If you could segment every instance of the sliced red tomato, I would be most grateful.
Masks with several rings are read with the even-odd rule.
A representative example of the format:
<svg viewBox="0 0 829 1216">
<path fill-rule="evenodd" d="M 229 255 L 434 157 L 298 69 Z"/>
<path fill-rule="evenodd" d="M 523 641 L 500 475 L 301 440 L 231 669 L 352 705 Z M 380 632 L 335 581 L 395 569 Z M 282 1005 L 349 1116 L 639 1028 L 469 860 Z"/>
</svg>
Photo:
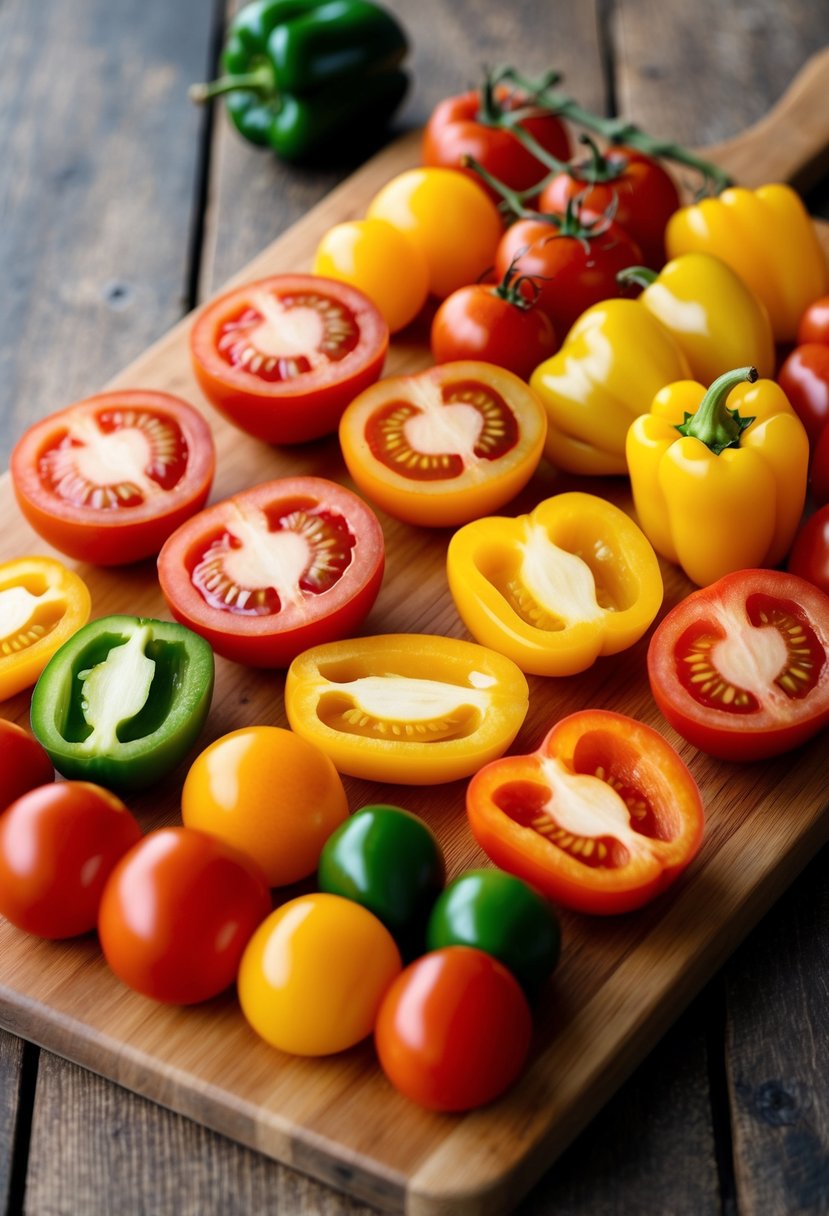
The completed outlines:
<svg viewBox="0 0 829 1216">
<path fill-rule="evenodd" d="M 490 513 L 514 497 L 530 478 L 540 460 L 547 428 L 544 407 L 526 383 L 509 371 L 481 361 L 449 362 L 413 376 L 386 379 L 361 394 L 347 409 L 340 424 L 340 441 L 347 466 L 360 491 L 390 514 L 407 522 L 435 526 L 457 525 Z"/>
<path fill-rule="evenodd" d="M 334 431 L 347 402 L 379 377 L 387 353 L 389 331 L 379 309 L 362 292 L 345 283 L 313 275 L 278 275 L 238 287 L 210 302 L 198 316 L 191 331 L 191 355 L 196 376 L 205 395 L 233 423 L 250 434 L 271 444 L 293 444 L 316 438 Z"/>
<path fill-rule="evenodd" d="M 770 757 L 802 744 L 829 722 L 829 596 L 796 575 L 773 570 L 740 570 L 687 597 L 666 616 L 653 635 L 648 652 L 648 671 L 653 695 L 662 713 L 675 730 L 701 750 L 725 760 L 745 761 Z"/>
<path fill-rule="evenodd" d="M 211 429 L 198 411 L 183 400 L 165 393 L 146 390 L 118 390 L 90 397 L 55 413 L 27 429 L 11 454 L 11 475 L 19 507 L 33 528 L 52 546 L 73 558 L 101 565 L 124 565 L 157 553 L 167 536 L 206 502 L 216 465 Z"/>
<path fill-rule="evenodd" d="M 625 912 L 640 907 L 664 890 L 686 867 L 698 851 L 703 836 L 704 812 L 697 784 L 674 748 L 655 730 L 638 721 L 612 711 L 586 710 L 573 713 L 556 724 L 533 755 L 505 757 L 486 766 L 469 782 L 466 810 L 474 837 L 497 866 L 530 882 L 555 902 L 582 912 L 604 914 Z"/>
<path fill-rule="evenodd" d="M 353 634 L 368 613 L 379 591 L 384 567 L 384 541 L 380 525 L 370 508 L 350 491 L 322 478 L 298 476 L 260 484 L 201 512 L 170 537 L 158 558 L 159 582 L 174 617 L 208 640 L 218 653 L 237 662 L 264 667 L 286 667 L 302 649 Z"/>
</svg>

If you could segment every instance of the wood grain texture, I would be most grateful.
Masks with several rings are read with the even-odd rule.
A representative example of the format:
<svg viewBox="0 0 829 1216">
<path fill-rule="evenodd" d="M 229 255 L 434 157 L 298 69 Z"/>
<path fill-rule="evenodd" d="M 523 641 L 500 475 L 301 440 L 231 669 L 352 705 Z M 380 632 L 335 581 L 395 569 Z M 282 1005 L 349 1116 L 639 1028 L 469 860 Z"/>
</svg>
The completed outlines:
<svg viewBox="0 0 829 1216">
<path fill-rule="evenodd" d="M 0 1016 L 6 1025 L 156 1100 L 374 1203 L 423 1214 L 493 1212 L 512 1205 L 616 1088 L 821 843 L 829 830 L 824 794 L 829 758 L 819 743 L 802 751 L 794 768 L 789 759 L 740 769 L 715 763 L 681 744 L 709 811 L 707 842 L 690 871 L 666 897 L 637 915 L 596 923 L 565 915 L 566 956 L 538 1011 L 538 1033 L 531 1067 L 504 1101 L 456 1120 L 419 1111 L 391 1091 L 372 1063 L 368 1045 L 328 1061 L 289 1060 L 253 1039 L 230 996 L 187 1011 L 154 1005 L 119 986 L 89 939 L 69 945 L 32 941 L 5 924 L 0 929 Z M 383 519 L 389 553 L 388 579 L 365 631 L 420 630 L 462 635 L 442 574 L 446 537 Z M 574 680 L 533 680 L 530 713 L 515 746 L 520 750 L 534 747 L 551 720 L 585 704 L 617 708 L 649 722 L 657 719 L 643 676 L 644 643 Z M 412 140 L 404 140 L 383 152 L 245 269 L 245 277 L 302 266 L 344 197 L 361 207 L 378 185 L 412 159 Z M 291 468 L 345 479 L 333 441 L 281 453 L 237 434 L 207 410 L 216 431 L 220 494 Z M 219 661 L 214 705 L 205 741 L 247 721 L 283 723 L 278 678 Z M 452 874 L 481 860 L 462 819 L 463 785 L 407 791 L 406 804 L 429 821 L 443 840 Z M 163 388 L 200 402 L 189 364 L 183 322 L 115 380 Z M 117 572 L 81 567 L 93 588 L 96 614 L 120 609 L 167 615 L 146 567 Z M 133 803 L 145 827 L 176 817 L 178 784 L 175 777 Z M 0 539 L 0 556 L 31 544 L 26 526 L 14 516 L 7 477 L 0 484 L 0 508 L 13 523 Z M 546 468 L 513 506 L 518 511 L 566 484 Z M 400 790 L 348 780 L 351 806 L 400 796 Z M 426 364 L 426 353 L 416 345 L 397 343 L 390 356 L 389 372 Z M 666 608 L 687 593 L 687 585 L 676 570 L 665 568 Z M 620 486 L 590 484 L 589 489 L 620 499 Z M 26 697 L 8 705 L 23 717 Z"/>
<path fill-rule="evenodd" d="M 22 1041 L 0 1030 L 0 1210 L 5 1211 L 9 1200 L 19 1092 L 22 1067 L 23 1047 Z"/>
</svg>

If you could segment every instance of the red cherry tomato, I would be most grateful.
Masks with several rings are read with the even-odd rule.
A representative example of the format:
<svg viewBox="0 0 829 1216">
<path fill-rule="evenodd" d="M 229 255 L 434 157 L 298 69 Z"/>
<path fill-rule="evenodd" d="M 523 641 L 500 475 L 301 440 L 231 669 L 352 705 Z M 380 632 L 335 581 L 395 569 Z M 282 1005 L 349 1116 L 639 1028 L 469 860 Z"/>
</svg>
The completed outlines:
<svg viewBox="0 0 829 1216">
<path fill-rule="evenodd" d="M 266 878 L 254 861 L 217 838 L 195 830 L 171 827 L 150 833 L 122 858 L 107 881 L 101 902 L 98 928 L 101 945 L 109 966 L 122 981 L 140 993 L 168 1003 L 190 1004 L 214 997 L 233 983 L 248 939 L 272 909 Z"/>
<path fill-rule="evenodd" d="M 176 532 L 165 545 L 157 561 L 160 586 L 175 618 L 208 640 L 218 653 L 237 662 L 264 667 L 287 666 L 302 649 L 353 634 L 366 616 L 379 592 L 384 566 L 383 530 L 370 508 L 352 492 L 325 479 L 299 476 L 263 483 L 206 509 Z"/>
<path fill-rule="evenodd" d="M 615 206 L 614 219 L 640 246 L 647 264 L 655 269 L 661 268 L 666 260 L 664 234 L 668 220 L 680 205 L 678 190 L 672 178 L 659 162 L 642 152 L 621 146 L 608 148 L 601 157 L 584 160 L 571 166 L 569 171 L 555 176 L 546 185 L 539 198 L 539 210 L 564 213 L 568 200 L 581 195 L 583 207 L 603 214 Z"/>
<path fill-rule="evenodd" d="M 433 1110 L 462 1111 L 490 1102 L 511 1085 L 520 1072 L 528 1052 L 532 1030 L 531 1012 L 519 984 L 506 968 L 492 956 L 471 947 L 452 946 L 425 955 L 407 967 L 392 984 L 383 1000 L 376 1026 L 376 1047 L 382 1069 L 395 1087 L 409 1099 Z"/>
<path fill-rule="evenodd" d="M 536 301 L 524 299 L 515 272 L 510 268 L 501 284 L 494 286 L 479 284 L 458 289 L 443 302 L 434 317 L 431 332 L 431 351 L 437 364 L 461 360 L 481 360 L 507 369 L 526 381 L 538 365 L 555 352 L 558 344 L 552 322 Z"/>
<path fill-rule="evenodd" d="M 810 446 L 814 447 L 829 418 L 829 345 L 813 343 L 796 347 L 784 361 L 777 378 L 780 386 L 803 423 L 809 438 Z"/>
<path fill-rule="evenodd" d="M 805 311 L 798 326 L 797 341 L 799 345 L 815 343 L 829 344 L 829 296 L 824 296 L 812 303 Z"/>
<path fill-rule="evenodd" d="M 445 99 L 436 106 L 426 126 L 422 147 L 423 165 L 461 168 L 464 157 L 472 157 L 496 178 L 517 191 L 529 190 L 545 177 L 548 168 L 522 145 L 502 120 L 516 110 L 527 106 L 527 99 L 514 91 L 499 86 L 488 98 L 490 113 L 485 113 L 487 101 L 478 89 Z M 522 119 L 517 125 L 530 134 L 541 147 L 558 159 L 565 160 L 570 157 L 570 144 L 566 129 L 558 118 L 534 104 L 532 115 Z M 485 186 L 488 193 L 497 201 L 497 194 Z M 471 176 L 480 183 L 473 171 L 464 169 Z"/>
<path fill-rule="evenodd" d="M 805 743 L 829 721 L 829 597 L 796 575 L 773 570 L 741 570 L 728 575 L 687 597 L 667 614 L 654 633 L 648 652 L 648 672 L 653 695 L 662 713 L 678 733 L 701 750 L 722 759 L 744 761 L 770 757 Z"/>
<path fill-rule="evenodd" d="M 214 473 L 215 457 L 211 432 L 205 420 L 191 405 L 166 393 L 140 390 L 119 390 L 90 397 L 49 416 L 26 431 L 11 454 L 11 474 L 18 505 L 30 524 L 48 543 L 73 558 L 102 565 L 121 565 L 156 554 L 167 537 L 206 501 Z"/>
<path fill-rule="evenodd" d="M 54 940 L 89 932 L 95 927 L 103 888 L 115 864 L 142 837 L 139 825 L 121 801 L 104 788 L 85 782 L 64 782 L 45 785 L 21 795 L 0 817 L 0 914 L 25 931 Z"/>
<path fill-rule="evenodd" d="M 808 581 L 829 595 L 829 505 L 824 505 L 806 520 L 797 533 L 787 564 L 788 570 L 793 574 Z"/>
<path fill-rule="evenodd" d="M 195 374 L 205 395 L 233 424 L 268 443 L 291 444 L 317 438 L 335 430 L 341 413 L 350 400 L 380 376 L 388 346 L 389 328 L 375 305 L 362 292 L 345 283 L 313 275 L 278 275 L 238 287 L 212 301 L 198 316 L 191 332 L 190 345 Z"/>
<path fill-rule="evenodd" d="M 15 800 L 29 790 L 53 781 L 55 773 L 51 761 L 39 743 L 21 726 L 0 717 L 0 813 Z"/>
</svg>

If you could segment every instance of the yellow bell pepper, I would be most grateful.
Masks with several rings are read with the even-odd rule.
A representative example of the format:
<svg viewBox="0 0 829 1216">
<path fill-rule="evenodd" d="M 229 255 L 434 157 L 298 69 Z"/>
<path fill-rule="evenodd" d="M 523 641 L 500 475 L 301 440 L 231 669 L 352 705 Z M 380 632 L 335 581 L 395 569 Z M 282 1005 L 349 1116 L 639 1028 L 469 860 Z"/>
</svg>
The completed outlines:
<svg viewBox="0 0 829 1216">
<path fill-rule="evenodd" d="M 689 375 L 689 368 L 679 346 L 663 326 L 635 300 L 611 299 L 588 308 L 572 326 L 560 350 L 535 370 L 529 383 L 544 405 L 548 421 L 545 455 L 558 468 L 578 474 L 607 475 L 626 474 L 625 439 L 632 420 L 646 412 L 655 394 L 666 384 Z"/>
<path fill-rule="evenodd" d="M 809 449 L 805 429 L 776 382 L 758 379 L 754 368 L 741 368 L 722 375 L 707 391 L 703 385 L 688 380 L 670 385 L 657 394 L 650 413 L 637 419 L 629 429 L 627 452 L 634 501 L 640 525 L 658 553 L 682 567 L 690 579 L 702 587 L 735 570 L 776 565 L 788 551 L 800 521 L 805 497 Z"/>
<path fill-rule="evenodd" d="M 727 189 L 716 198 L 709 198 L 675 212 L 668 222 L 665 245 L 670 259 L 691 252 L 706 252 L 720 257 L 735 271 L 762 302 L 768 311 L 775 338 L 778 342 L 795 341 L 800 316 L 808 305 L 828 291 L 829 285 L 826 262 L 813 225 L 798 194 L 787 185 L 771 184 L 752 190 L 736 187 Z"/>
<path fill-rule="evenodd" d="M 58 560 L 43 556 L 27 556 L 0 563 L 0 702 L 34 684 L 53 655 L 89 618 L 91 606 L 90 592 L 82 579 Z"/>
<path fill-rule="evenodd" d="M 662 602 L 663 586 L 656 553 L 627 513 L 595 495 L 571 491 L 542 501 L 530 514 L 516 518 L 490 517 L 469 523 L 454 534 L 447 550 L 448 583 L 459 615 L 477 641 L 511 658 L 524 672 L 547 676 L 571 675 L 585 670 L 601 655 L 615 654 L 638 641 L 652 622 Z"/>
<path fill-rule="evenodd" d="M 707 253 L 695 252 L 685 254 L 667 263 L 658 275 L 647 267 L 631 267 L 621 271 L 617 277 L 621 283 L 635 283 L 645 288 L 637 300 L 670 332 L 685 355 L 693 378 L 708 386 L 720 375 L 738 365 L 748 363 L 756 367 L 761 377 L 773 377 L 775 369 L 775 345 L 770 320 L 765 306 L 728 264 L 720 258 Z"/>
</svg>

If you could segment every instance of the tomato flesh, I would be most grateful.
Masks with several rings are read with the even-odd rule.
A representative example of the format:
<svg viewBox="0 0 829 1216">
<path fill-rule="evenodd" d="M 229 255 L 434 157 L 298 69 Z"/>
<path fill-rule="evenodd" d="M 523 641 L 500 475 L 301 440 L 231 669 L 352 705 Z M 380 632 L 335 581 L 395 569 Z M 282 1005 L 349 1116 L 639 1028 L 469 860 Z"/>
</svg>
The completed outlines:
<svg viewBox="0 0 829 1216">
<path fill-rule="evenodd" d="M 264 291 L 252 293 L 252 304 L 223 322 L 216 347 L 231 366 L 239 367 L 269 383 L 292 379 L 326 363 L 339 361 L 355 348 L 359 339 L 359 329 L 353 312 L 330 297 L 308 292 L 281 296 Z"/>
</svg>

